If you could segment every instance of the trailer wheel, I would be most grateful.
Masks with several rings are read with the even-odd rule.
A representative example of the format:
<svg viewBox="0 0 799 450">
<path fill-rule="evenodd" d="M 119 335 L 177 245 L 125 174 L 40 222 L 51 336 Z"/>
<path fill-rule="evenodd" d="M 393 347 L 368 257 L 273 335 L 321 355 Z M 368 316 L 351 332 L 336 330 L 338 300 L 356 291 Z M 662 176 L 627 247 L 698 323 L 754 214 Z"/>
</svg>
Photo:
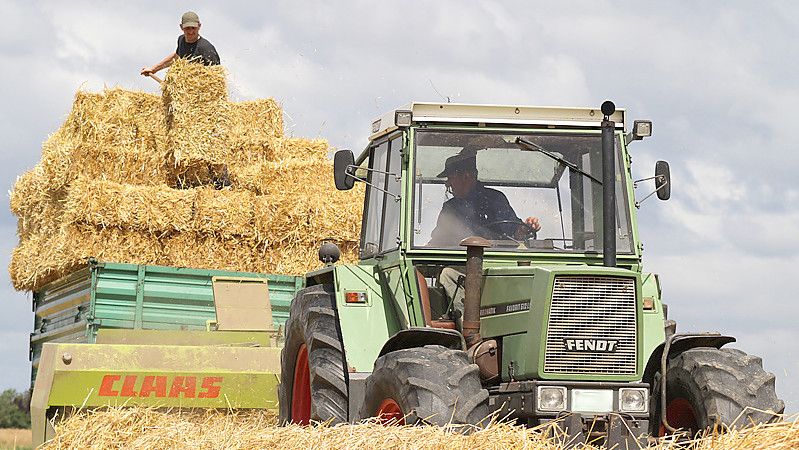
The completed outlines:
<svg viewBox="0 0 799 450">
<path fill-rule="evenodd" d="M 372 373 L 366 380 L 364 403 L 360 410 L 360 418 L 378 417 L 382 422 L 401 425 L 408 424 L 429 424 L 442 426 L 454 424 L 478 425 L 489 416 L 488 393 L 481 384 L 477 365 L 469 363 L 465 352 L 433 345 L 420 348 L 403 349 L 391 352 L 377 359 Z"/>
<path fill-rule="evenodd" d="M 313 421 L 338 423 L 348 421 L 348 400 L 347 375 L 341 335 L 335 305 L 335 296 L 332 286 L 316 285 L 299 291 L 292 302 L 289 318 L 286 323 L 286 342 L 281 354 L 281 373 L 278 391 L 280 424 L 293 423 L 306 425 Z"/>
<path fill-rule="evenodd" d="M 692 436 L 717 425 L 727 428 L 746 426 L 774 421 L 784 410 L 784 403 L 777 396 L 775 389 L 775 376 L 762 368 L 762 360 L 736 349 L 702 348 L 688 349 L 672 360 L 667 375 L 666 417 L 671 426 L 687 432 Z M 656 408 L 653 412 L 653 433 L 662 436 L 668 433 L 660 418 L 660 399 L 654 402 Z M 658 374 L 653 392 L 655 396 L 659 395 L 659 383 L 663 381 Z"/>
</svg>

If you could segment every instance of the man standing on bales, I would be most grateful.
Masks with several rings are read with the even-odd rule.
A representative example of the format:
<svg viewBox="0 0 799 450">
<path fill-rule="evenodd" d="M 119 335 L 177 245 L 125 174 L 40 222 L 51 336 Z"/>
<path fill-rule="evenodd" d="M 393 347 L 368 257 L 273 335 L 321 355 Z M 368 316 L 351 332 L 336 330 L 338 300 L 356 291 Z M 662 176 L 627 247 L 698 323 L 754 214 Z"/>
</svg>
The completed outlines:
<svg viewBox="0 0 799 450">
<path fill-rule="evenodd" d="M 186 58 L 191 61 L 200 62 L 206 65 L 216 65 L 220 64 L 220 59 L 214 46 L 207 40 L 199 35 L 201 24 L 198 16 L 195 12 L 189 11 L 182 15 L 180 27 L 184 34 L 178 37 L 177 50 L 169 55 L 156 65 L 141 70 L 141 75 L 145 76 L 149 76 L 169 66 L 178 58 Z"/>
</svg>

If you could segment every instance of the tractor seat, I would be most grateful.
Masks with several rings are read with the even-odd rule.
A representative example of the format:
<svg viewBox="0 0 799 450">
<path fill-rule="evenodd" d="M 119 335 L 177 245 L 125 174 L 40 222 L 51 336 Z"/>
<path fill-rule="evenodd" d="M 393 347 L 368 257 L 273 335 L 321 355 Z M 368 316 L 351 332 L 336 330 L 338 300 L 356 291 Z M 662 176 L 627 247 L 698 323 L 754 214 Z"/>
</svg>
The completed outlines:
<svg viewBox="0 0 799 450">
<path fill-rule="evenodd" d="M 417 281 L 419 289 L 423 315 L 425 323 L 428 327 L 457 330 L 455 321 L 451 320 L 443 320 L 439 319 L 433 320 L 431 311 L 429 287 L 425 278 L 421 272 L 417 268 L 416 273 Z"/>
</svg>

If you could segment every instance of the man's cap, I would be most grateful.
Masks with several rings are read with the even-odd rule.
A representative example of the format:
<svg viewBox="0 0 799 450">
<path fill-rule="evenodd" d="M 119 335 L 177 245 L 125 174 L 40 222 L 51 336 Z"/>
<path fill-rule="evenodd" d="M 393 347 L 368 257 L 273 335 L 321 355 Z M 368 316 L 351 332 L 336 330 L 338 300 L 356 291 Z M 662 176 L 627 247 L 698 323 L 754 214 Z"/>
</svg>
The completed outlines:
<svg viewBox="0 0 799 450">
<path fill-rule="evenodd" d="M 192 11 L 188 11 L 182 15 L 181 22 L 181 28 L 188 27 L 199 27 L 200 23 L 198 15 Z"/>
<path fill-rule="evenodd" d="M 477 147 L 471 146 L 466 146 L 459 153 L 446 159 L 443 171 L 437 175 L 437 178 L 442 178 L 447 177 L 456 172 L 477 172 L 476 157 Z"/>
</svg>

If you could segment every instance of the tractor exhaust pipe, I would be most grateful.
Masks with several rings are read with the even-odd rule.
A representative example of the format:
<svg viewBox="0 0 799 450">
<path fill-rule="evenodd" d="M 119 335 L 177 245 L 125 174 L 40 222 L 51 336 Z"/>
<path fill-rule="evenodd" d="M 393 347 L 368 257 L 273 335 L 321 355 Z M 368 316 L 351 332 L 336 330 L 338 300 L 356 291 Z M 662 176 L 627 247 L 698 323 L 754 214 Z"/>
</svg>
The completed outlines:
<svg viewBox="0 0 799 450">
<path fill-rule="evenodd" d="M 602 180 L 603 192 L 603 265 L 609 267 L 616 267 L 616 212 L 615 189 L 616 176 L 615 163 L 615 147 L 614 138 L 615 122 L 609 119 L 615 111 L 615 104 L 610 101 L 606 101 L 600 106 L 604 117 L 601 123 L 602 161 L 603 176 Z"/>
<path fill-rule="evenodd" d="M 466 343 L 466 347 L 469 348 L 481 342 L 482 338 L 480 334 L 480 310 L 481 290 L 483 267 L 483 257 L 484 249 L 491 246 L 489 241 L 481 237 L 475 236 L 471 236 L 461 241 L 459 245 L 467 247 L 467 255 L 465 285 L 464 311 L 462 320 L 463 334 Z"/>
</svg>

